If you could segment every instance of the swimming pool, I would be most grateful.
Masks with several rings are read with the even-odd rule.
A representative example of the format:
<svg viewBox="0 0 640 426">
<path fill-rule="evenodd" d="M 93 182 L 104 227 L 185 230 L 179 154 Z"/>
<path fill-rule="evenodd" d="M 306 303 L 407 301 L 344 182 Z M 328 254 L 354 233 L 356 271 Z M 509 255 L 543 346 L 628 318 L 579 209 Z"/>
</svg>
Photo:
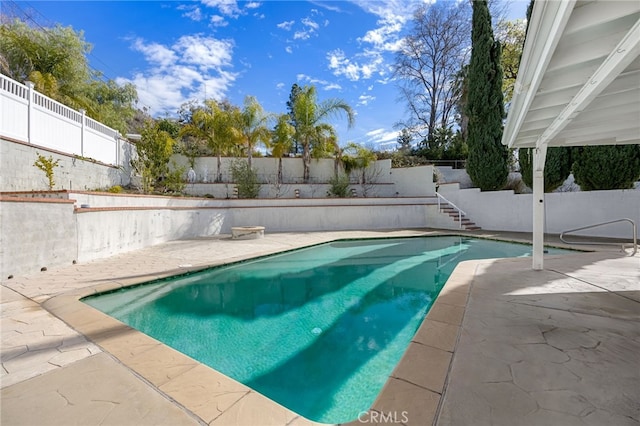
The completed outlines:
<svg viewBox="0 0 640 426">
<path fill-rule="evenodd" d="M 87 303 L 207 365 L 241 382 L 311 420 L 328 423 L 352 421 L 371 405 L 406 348 L 436 296 L 459 261 L 471 259 L 523 256 L 530 252 L 530 246 L 458 237 L 416 237 L 371 240 L 339 241 L 113 292 L 84 299 Z"/>
</svg>

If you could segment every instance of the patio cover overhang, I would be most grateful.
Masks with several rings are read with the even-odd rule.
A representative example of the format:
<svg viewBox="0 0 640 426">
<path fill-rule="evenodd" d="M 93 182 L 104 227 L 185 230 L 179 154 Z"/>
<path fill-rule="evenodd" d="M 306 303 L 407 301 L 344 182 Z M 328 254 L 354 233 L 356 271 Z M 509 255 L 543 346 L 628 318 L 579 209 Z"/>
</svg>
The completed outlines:
<svg viewBox="0 0 640 426">
<path fill-rule="evenodd" d="M 534 148 L 533 181 L 533 269 L 543 269 L 544 202 L 544 170 L 547 147 L 562 146 L 640 144 L 640 0 L 595 0 L 591 1 L 561 0 L 535 0 L 514 92 L 501 142 L 511 148 Z"/>
</svg>

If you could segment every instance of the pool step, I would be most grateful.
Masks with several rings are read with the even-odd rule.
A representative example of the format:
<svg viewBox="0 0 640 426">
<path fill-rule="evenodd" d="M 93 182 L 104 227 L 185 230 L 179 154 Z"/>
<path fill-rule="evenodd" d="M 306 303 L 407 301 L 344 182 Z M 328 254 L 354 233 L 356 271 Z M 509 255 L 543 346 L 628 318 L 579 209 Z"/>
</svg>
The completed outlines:
<svg viewBox="0 0 640 426">
<path fill-rule="evenodd" d="M 451 206 L 447 204 L 441 205 L 440 211 L 449 215 L 455 222 L 459 222 L 459 219 L 461 219 L 462 229 L 467 230 L 479 230 L 482 228 L 478 226 L 463 214 L 460 217 L 458 210 Z"/>
</svg>

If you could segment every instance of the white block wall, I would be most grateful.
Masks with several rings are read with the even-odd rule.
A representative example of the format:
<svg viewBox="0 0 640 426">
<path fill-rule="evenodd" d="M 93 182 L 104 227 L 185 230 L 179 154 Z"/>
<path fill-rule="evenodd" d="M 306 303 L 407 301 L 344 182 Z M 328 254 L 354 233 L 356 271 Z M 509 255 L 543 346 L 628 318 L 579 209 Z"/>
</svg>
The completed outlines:
<svg viewBox="0 0 640 426">
<path fill-rule="evenodd" d="M 623 218 L 633 219 L 640 227 L 640 190 L 613 190 L 607 191 L 564 192 L 545 194 L 546 216 L 545 233 L 558 234 L 567 230 Z M 457 184 L 439 186 L 439 192 L 467 213 L 468 218 L 484 229 L 523 232 L 531 232 L 533 219 L 532 202 L 533 194 L 516 194 L 512 191 L 495 191 L 481 192 L 478 188 L 460 189 Z M 618 238 L 632 238 L 631 227 L 628 223 L 621 223 L 580 232 L 578 235 Z"/>
<path fill-rule="evenodd" d="M 73 203 L 66 200 L 51 200 L 14 201 L 0 201 L 0 278 L 4 280 L 7 276 L 39 271 L 43 267 L 51 267 L 61 265 L 71 265 L 78 257 L 77 235 L 76 230 Z"/>
<path fill-rule="evenodd" d="M 130 182 L 129 171 L 117 168 L 79 159 L 30 145 L 0 139 L 0 192 L 43 190 L 48 190 L 48 181 L 43 171 L 34 166 L 39 154 L 47 158 L 51 157 L 55 160 L 59 160 L 58 166 L 54 168 L 55 190 L 65 189 L 86 190 L 105 189 L 115 185 L 126 185 Z"/>
</svg>

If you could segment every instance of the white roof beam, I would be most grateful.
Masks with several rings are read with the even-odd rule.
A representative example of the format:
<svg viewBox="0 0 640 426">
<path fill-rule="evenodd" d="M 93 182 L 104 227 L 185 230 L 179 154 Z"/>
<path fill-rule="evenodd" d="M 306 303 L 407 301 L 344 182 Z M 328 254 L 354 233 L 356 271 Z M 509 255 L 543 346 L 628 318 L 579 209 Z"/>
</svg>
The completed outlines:
<svg viewBox="0 0 640 426">
<path fill-rule="evenodd" d="M 634 117 L 636 121 L 638 116 L 637 114 L 631 114 L 621 117 L 608 117 L 597 122 L 594 122 L 595 126 L 603 130 L 594 131 L 594 127 L 588 128 L 581 126 L 571 129 L 565 129 L 558 137 L 562 139 L 576 139 L 591 140 L 607 138 L 614 138 L 615 135 L 619 134 L 623 135 L 625 134 L 629 137 L 635 136 L 636 138 L 640 136 L 637 129 L 637 125 L 634 121 Z M 607 128 L 608 125 L 616 126 L 616 132 L 614 133 Z"/>
<path fill-rule="evenodd" d="M 516 117 L 510 117 L 504 130 L 502 143 L 511 147 L 514 143 L 523 122 L 543 78 L 546 69 L 570 17 L 576 1 L 572 0 L 565 1 L 539 1 L 535 2 L 520 65 L 520 71 L 516 80 L 510 111 Z"/>
<path fill-rule="evenodd" d="M 566 28 L 565 34 L 571 34 L 594 26 L 602 23 L 603 16 L 606 16 L 609 22 L 629 15 L 640 11 L 640 2 L 632 0 L 626 0 L 616 1 L 609 0 L 605 1 L 592 2 L 584 4 L 579 3 L 572 14 L 573 18 Z"/>
<path fill-rule="evenodd" d="M 537 146 L 548 143 L 565 127 L 570 123 L 572 119 L 594 100 L 597 96 L 607 88 L 609 84 L 633 62 L 637 58 L 640 53 L 640 18 L 631 28 L 589 80 L 551 125 L 542 133 L 536 142 Z"/>
<path fill-rule="evenodd" d="M 556 50 L 553 57 L 546 71 L 551 72 L 586 62 L 596 61 L 600 64 L 609 55 L 619 42 L 625 35 L 624 30 L 595 39 L 585 39 L 576 44 L 569 44 L 561 43 Z"/>
</svg>

